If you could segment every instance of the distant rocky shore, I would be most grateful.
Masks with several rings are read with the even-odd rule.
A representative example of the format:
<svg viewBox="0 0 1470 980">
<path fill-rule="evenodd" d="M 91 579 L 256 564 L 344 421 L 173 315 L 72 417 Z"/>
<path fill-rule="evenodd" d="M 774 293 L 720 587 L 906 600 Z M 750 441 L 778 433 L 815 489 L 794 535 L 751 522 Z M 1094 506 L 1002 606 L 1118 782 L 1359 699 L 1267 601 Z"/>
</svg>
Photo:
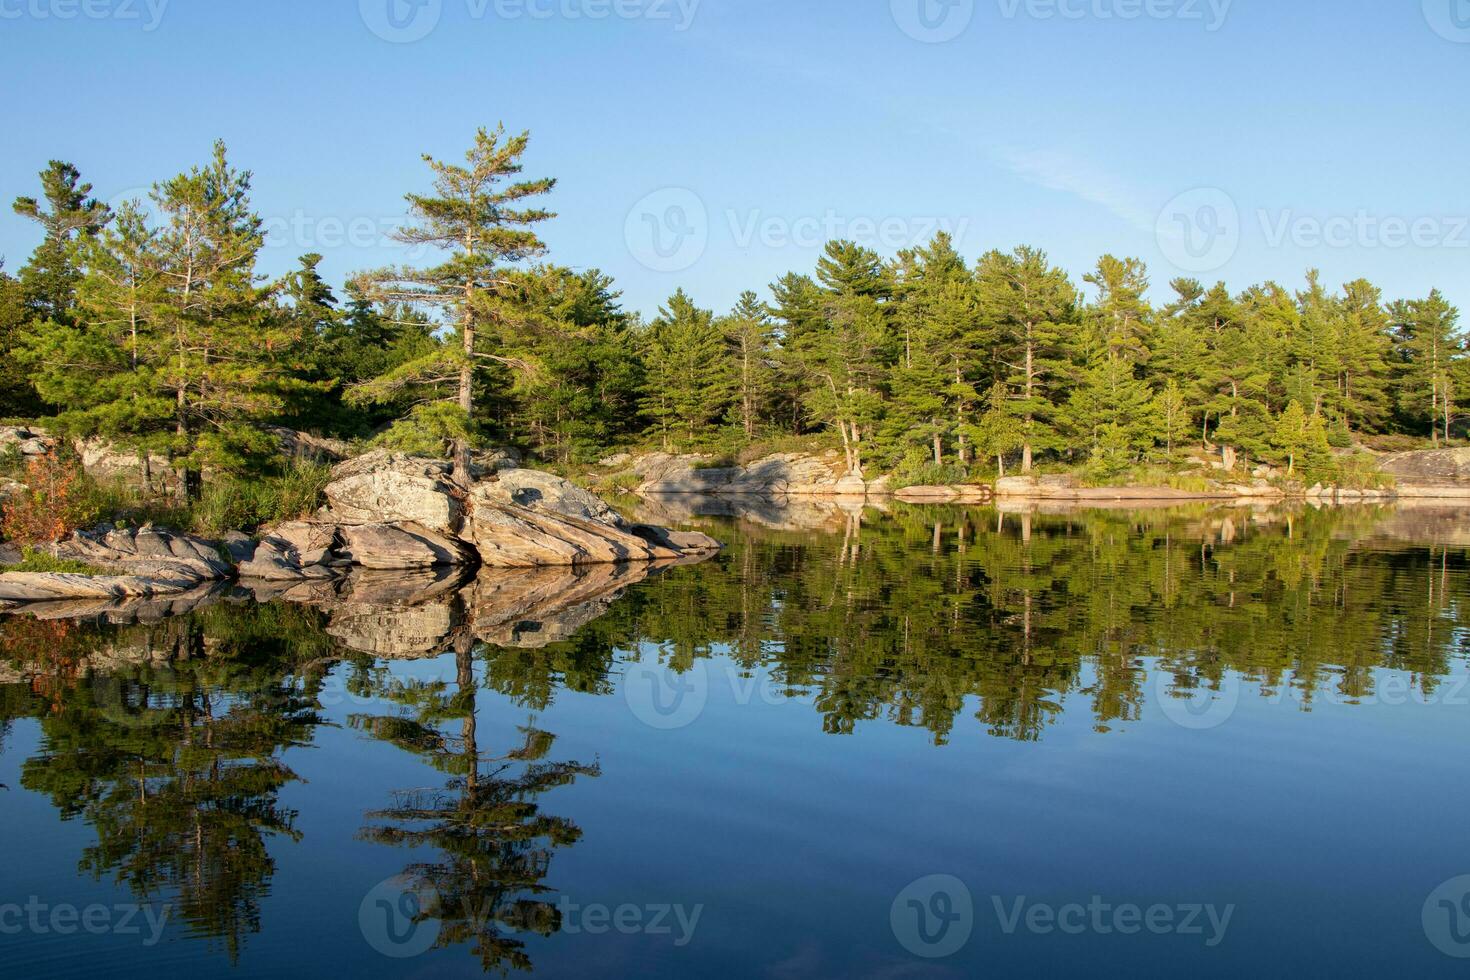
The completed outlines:
<svg viewBox="0 0 1470 980">
<path fill-rule="evenodd" d="M 789 497 L 846 500 L 896 500 L 917 503 L 988 503 L 997 498 L 1086 502 L 1099 501 L 1279 500 L 1292 497 L 1343 502 L 1391 500 L 1401 498 L 1470 498 L 1470 449 L 1446 449 L 1381 456 L 1378 461 L 1381 472 L 1392 480 L 1392 489 L 1364 489 L 1318 485 L 1286 489 L 1279 472 L 1263 466 L 1243 481 L 1222 470 L 1199 491 L 1160 486 L 1087 487 L 1070 475 L 1010 476 L 985 484 L 934 486 L 897 486 L 887 475 L 869 480 L 847 472 L 839 454 L 790 453 L 773 455 L 745 465 L 725 465 L 708 456 L 658 453 L 636 456 L 624 454 L 601 461 L 602 472 L 642 496 L 691 495 Z"/>
</svg>

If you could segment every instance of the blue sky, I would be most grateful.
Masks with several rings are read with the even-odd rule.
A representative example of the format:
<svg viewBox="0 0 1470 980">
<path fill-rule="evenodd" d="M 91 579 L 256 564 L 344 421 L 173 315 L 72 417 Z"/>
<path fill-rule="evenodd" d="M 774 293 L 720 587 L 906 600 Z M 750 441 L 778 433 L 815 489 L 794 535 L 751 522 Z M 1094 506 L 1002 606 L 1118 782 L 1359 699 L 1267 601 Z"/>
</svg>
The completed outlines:
<svg viewBox="0 0 1470 980">
<path fill-rule="evenodd" d="M 428 185 L 420 153 L 458 157 L 482 123 L 533 131 L 527 173 L 559 177 L 546 237 L 552 261 L 613 274 L 629 308 L 649 312 L 681 284 L 703 305 L 720 308 L 789 270 L 809 271 L 826 234 L 857 238 L 887 253 L 949 227 L 970 259 L 992 247 L 1038 244 L 1079 278 L 1106 251 L 1145 258 L 1160 299 L 1176 274 L 1226 280 L 1234 290 L 1271 277 L 1295 288 L 1312 266 L 1331 284 L 1367 276 L 1393 297 L 1440 289 L 1470 310 L 1470 102 L 1470 0 L 489 0 L 0 0 L 0 61 L 7 147 L 0 161 L 0 196 L 36 193 L 35 173 L 53 156 L 75 162 L 105 200 L 129 195 L 206 157 L 213 138 L 225 138 L 235 162 L 256 172 L 254 202 L 272 229 L 262 271 L 282 273 L 305 251 L 322 251 L 329 279 L 403 258 L 380 237 L 402 214 L 402 194 Z M 0 252 L 13 272 L 37 242 L 36 229 L 7 209 L 0 217 Z"/>
</svg>

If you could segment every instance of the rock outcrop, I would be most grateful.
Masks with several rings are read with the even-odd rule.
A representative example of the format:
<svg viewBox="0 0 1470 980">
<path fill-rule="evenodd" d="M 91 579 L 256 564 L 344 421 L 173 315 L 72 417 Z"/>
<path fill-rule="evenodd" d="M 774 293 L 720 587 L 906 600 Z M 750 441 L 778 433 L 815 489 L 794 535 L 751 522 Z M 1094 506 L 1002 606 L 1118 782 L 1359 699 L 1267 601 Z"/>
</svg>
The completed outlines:
<svg viewBox="0 0 1470 980">
<path fill-rule="evenodd" d="M 869 483 L 858 476 L 847 472 L 839 454 L 832 452 L 820 456 L 798 453 L 774 455 L 745 466 L 731 467 L 711 466 L 711 457 L 657 454 L 641 457 L 633 462 L 632 470 L 643 481 L 636 491 L 641 494 L 673 494 L 778 495 L 862 498 L 871 493 L 881 495 L 887 492 L 885 480 Z"/>
<path fill-rule="evenodd" d="M 326 489 L 327 507 L 321 519 L 340 525 L 412 523 L 434 531 L 456 534 L 463 521 L 463 492 L 451 482 L 452 464 L 377 450 L 341 464 L 333 470 L 333 479 Z"/>
<path fill-rule="evenodd" d="M 26 427 L 10 426 L 0 426 L 0 454 L 16 453 L 29 457 L 46 455 L 52 451 L 56 442 L 41 430 Z"/>
<path fill-rule="evenodd" d="M 107 601 L 184 594 L 229 577 L 232 569 L 210 543 L 194 537 L 146 527 L 135 531 L 117 530 L 100 535 L 79 532 L 56 548 L 57 558 L 83 562 L 108 574 L 10 572 L 0 575 L 0 609 L 27 603 L 85 600 Z"/>
<path fill-rule="evenodd" d="M 267 530 L 257 542 L 235 532 L 218 545 L 149 528 L 96 535 L 79 534 L 58 549 L 59 557 L 79 560 L 109 572 L 105 575 L 11 573 L 0 577 L 0 609 L 22 603 L 76 600 L 109 601 L 186 592 L 237 573 L 242 581 L 294 596 L 318 594 L 314 583 L 334 583 L 355 569 L 388 572 L 476 567 L 519 569 L 675 562 L 714 554 L 722 545 L 704 534 L 630 523 L 597 497 L 553 475 L 504 467 L 511 461 L 504 453 L 481 458 L 476 470 L 485 478 L 466 487 L 456 480 L 450 463 L 379 451 L 339 464 L 325 493 L 328 505 L 308 520 L 287 522 Z"/>
<path fill-rule="evenodd" d="M 478 565 L 495 568 L 573 567 L 587 565 L 676 560 L 716 552 L 721 545 L 705 535 L 630 524 L 599 498 L 552 474 L 502 467 L 494 458 L 483 463 L 480 470 L 486 477 L 466 488 L 456 481 L 450 463 L 379 451 L 339 464 L 325 492 L 328 504 L 309 521 L 281 525 L 264 536 L 253 553 L 239 557 L 241 578 L 271 581 L 326 579 L 348 566 L 385 571 Z"/>
<path fill-rule="evenodd" d="M 1380 469 L 1395 479 L 1398 495 L 1408 497 L 1459 497 L 1470 496 L 1470 448 L 1403 453 L 1384 457 L 1379 462 Z"/>
</svg>

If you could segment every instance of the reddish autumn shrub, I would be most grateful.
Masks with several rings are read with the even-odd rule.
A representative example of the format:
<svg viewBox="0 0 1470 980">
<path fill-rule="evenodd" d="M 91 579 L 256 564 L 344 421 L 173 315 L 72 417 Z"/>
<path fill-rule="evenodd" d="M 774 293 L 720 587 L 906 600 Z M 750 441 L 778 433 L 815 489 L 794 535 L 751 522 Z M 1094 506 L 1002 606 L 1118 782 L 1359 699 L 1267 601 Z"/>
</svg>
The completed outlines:
<svg viewBox="0 0 1470 980">
<path fill-rule="evenodd" d="M 91 515 L 90 489 L 77 461 L 48 455 L 28 459 L 24 481 L 28 489 L 9 497 L 0 509 L 0 533 L 6 539 L 26 544 L 48 544 L 63 540 L 78 528 L 85 525 Z"/>
</svg>

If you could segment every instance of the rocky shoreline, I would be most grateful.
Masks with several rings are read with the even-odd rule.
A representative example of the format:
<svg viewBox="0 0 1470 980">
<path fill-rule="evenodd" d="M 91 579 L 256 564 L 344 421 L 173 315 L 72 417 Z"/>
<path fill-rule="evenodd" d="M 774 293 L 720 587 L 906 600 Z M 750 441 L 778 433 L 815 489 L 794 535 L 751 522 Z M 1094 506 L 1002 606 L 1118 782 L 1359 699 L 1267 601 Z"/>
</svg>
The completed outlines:
<svg viewBox="0 0 1470 980">
<path fill-rule="evenodd" d="M 1165 486 L 1123 486 L 1083 487 L 1068 475 L 999 478 L 992 484 L 894 487 L 887 475 L 871 480 L 847 473 L 837 452 L 816 455 L 800 453 L 776 454 L 742 466 L 715 465 L 714 457 L 657 453 L 637 457 L 623 455 L 606 459 L 599 465 L 612 479 L 636 486 L 633 492 L 644 497 L 707 495 L 722 497 L 782 497 L 939 503 L 988 504 L 996 500 L 1019 499 L 1079 502 L 1140 502 L 1309 499 L 1342 502 L 1374 502 L 1410 498 L 1470 500 L 1470 449 L 1445 449 L 1389 455 L 1379 459 L 1380 470 L 1393 481 L 1392 489 L 1360 489 L 1318 485 L 1288 489 L 1282 486 L 1279 473 L 1258 470 L 1249 480 L 1232 479 L 1222 471 L 1204 491 L 1183 490 Z"/>
<path fill-rule="evenodd" d="M 270 528 L 257 540 L 231 533 L 219 546 L 199 538 L 152 528 L 75 534 L 56 548 L 56 557 L 85 563 L 109 574 L 13 572 L 0 575 L 0 610 L 33 603 L 72 600 L 114 600 L 180 595 L 229 579 L 290 584 L 335 581 L 358 569 L 385 572 L 483 568 L 524 569 L 677 562 L 709 557 L 722 547 L 708 535 L 628 522 L 599 498 L 551 474 L 510 468 L 484 472 L 467 487 L 452 479 L 452 464 L 377 450 L 338 465 L 326 490 L 327 505 L 312 518 Z"/>
</svg>

